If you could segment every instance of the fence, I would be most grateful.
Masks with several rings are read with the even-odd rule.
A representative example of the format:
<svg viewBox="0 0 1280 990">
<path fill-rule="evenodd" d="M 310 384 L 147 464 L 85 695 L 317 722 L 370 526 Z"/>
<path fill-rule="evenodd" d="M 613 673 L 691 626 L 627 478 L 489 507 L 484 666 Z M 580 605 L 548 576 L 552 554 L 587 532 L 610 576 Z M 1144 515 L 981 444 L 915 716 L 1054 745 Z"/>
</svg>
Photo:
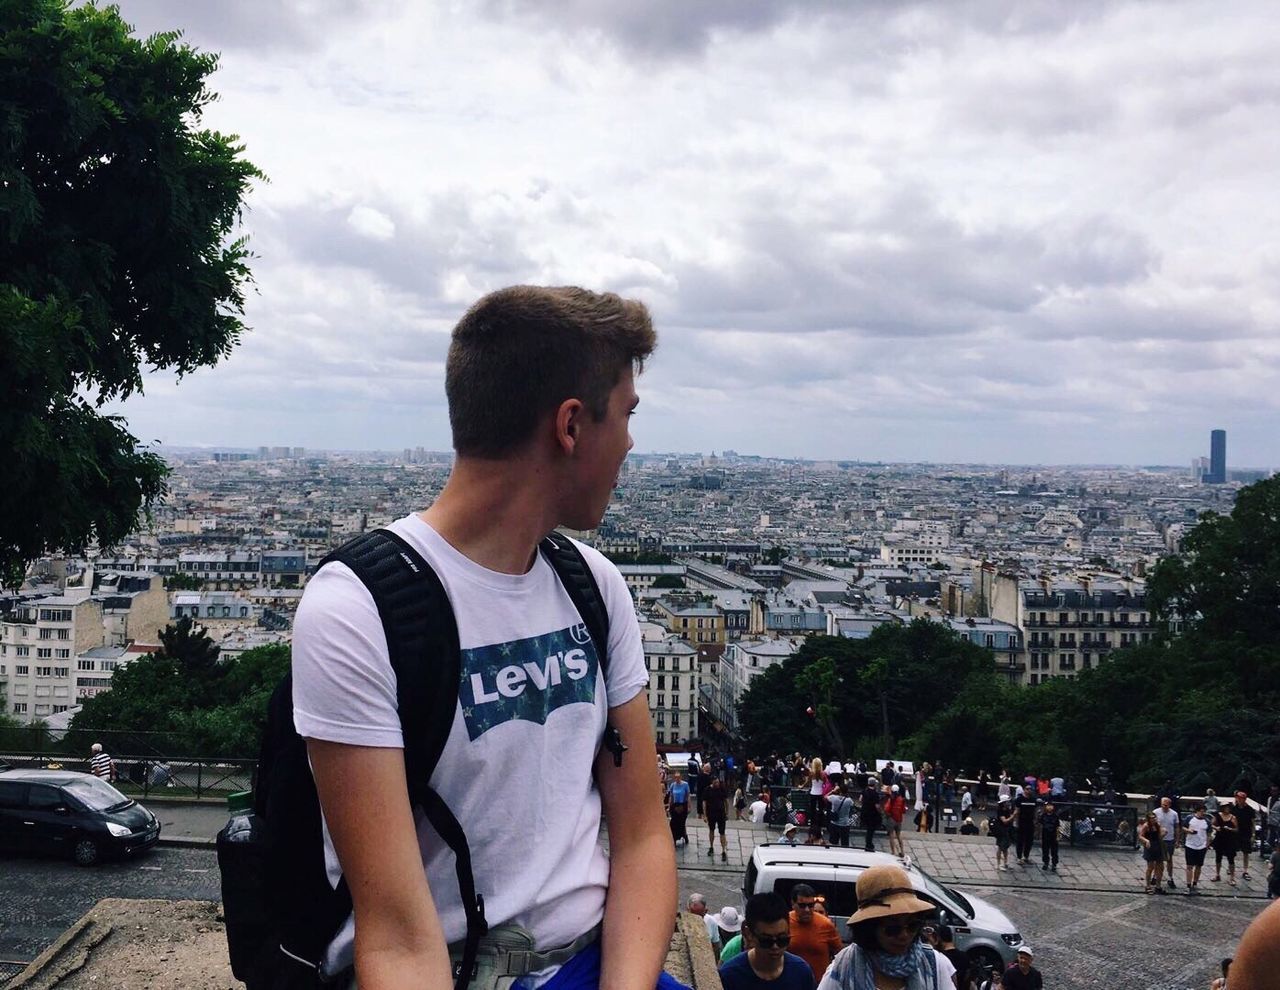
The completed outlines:
<svg viewBox="0 0 1280 990">
<path fill-rule="evenodd" d="M 113 757 L 117 776 L 115 786 L 126 795 L 146 799 L 153 794 L 173 798 L 225 798 L 228 794 L 252 789 L 257 761 L 238 759 L 174 758 L 168 759 L 151 756 Z M 89 772 L 87 758 L 49 753 L 0 753 L 0 761 L 15 769 L 45 769 Z"/>
</svg>

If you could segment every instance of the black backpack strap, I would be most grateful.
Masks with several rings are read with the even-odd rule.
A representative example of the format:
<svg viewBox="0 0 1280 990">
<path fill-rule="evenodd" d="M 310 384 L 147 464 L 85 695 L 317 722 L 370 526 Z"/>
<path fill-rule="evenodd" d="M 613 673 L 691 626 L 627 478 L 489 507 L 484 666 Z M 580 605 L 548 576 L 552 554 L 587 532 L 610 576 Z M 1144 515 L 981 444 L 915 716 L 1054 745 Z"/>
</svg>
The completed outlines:
<svg viewBox="0 0 1280 990">
<path fill-rule="evenodd" d="M 445 746 L 455 718 L 460 677 L 460 645 L 454 613 L 438 575 L 409 543 L 392 531 L 379 529 L 359 536 L 325 558 L 321 564 L 336 560 L 347 565 L 370 591 L 386 633 L 389 659 L 396 678 L 398 708 L 404 742 L 405 765 L 411 805 L 422 810 L 438 834 L 454 853 L 459 890 L 468 924 L 464 956 L 456 974 L 456 990 L 465 990 L 474 971 L 478 940 L 488 931 L 482 897 L 476 893 L 469 846 L 463 827 L 428 782 Z"/>
<path fill-rule="evenodd" d="M 609 619 L 598 585 L 590 568 L 580 551 L 569 538 L 554 531 L 540 542 L 540 549 L 555 571 L 587 627 L 596 648 L 602 675 L 606 673 L 608 664 Z"/>
</svg>

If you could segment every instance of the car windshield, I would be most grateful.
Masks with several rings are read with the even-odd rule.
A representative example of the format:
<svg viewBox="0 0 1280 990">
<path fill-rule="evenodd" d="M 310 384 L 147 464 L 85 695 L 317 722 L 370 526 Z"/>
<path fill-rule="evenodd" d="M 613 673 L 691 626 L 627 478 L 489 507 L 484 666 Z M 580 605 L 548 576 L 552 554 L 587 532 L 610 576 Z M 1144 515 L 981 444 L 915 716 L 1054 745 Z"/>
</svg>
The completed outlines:
<svg viewBox="0 0 1280 990">
<path fill-rule="evenodd" d="M 75 779 L 62 785 L 63 789 L 91 810 L 100 811 L 120 810 L 134 803 L 110 784 L 97 777 L 85 775 L 83 779 Z"/>
<path fill-rule="evenodd" d="M 974 916 L 972 905 L 958 892 L 942 884 L 917 866 L 915 868 L 925 882 L 925 889 L 934 899 L 954 910 L 958 908 L 962 914 L 969 918 Z"/>
</svg>

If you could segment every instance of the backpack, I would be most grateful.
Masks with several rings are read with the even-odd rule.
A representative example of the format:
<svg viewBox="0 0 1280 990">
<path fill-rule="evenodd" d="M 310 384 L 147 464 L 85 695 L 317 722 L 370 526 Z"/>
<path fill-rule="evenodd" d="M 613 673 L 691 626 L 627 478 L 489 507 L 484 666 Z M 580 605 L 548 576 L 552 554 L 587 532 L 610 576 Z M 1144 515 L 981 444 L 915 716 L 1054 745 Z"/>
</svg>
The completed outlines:
<svg viewBox="0 0 1280 990">
<path fill-rule="evenodd" d="M 257 769 L 252 813 L 234 817 L 218 835 L 217 844 L 230 962 L 234 975 L 252 990 L 285 990 L 321 986 L 320 965 L 325 950 L 353 909 L 345 876 L 334 889 L 326 874 L 321 812 L 303 738 L 293 729 L 292 676 L 288 673 L 271 696 Z M 380 529 L 358 536 L 323 558 L 319 566 L 338 561 L 349 567 L 369 590 L 382 621 L 396 683 L 411 807 L 422 812 L 455 855 L 457 879 L 468 927 L 461 961 L 454 972 L 456 990 L 465 990 L 473 975 L 480 938 L 488 931 L 482 892 L 476 892 L 465 830 L 428 782 L 444 748 L 454 718 L 460 678 L 460 647 L 454 614 L 440 579 L 418 552 L 396 533 Z M 552 566 L 595 643 L 601 678 L 607 672 L 608 616 L 590 568 L 570 539 L 553 532 L 538 547 Z M 615 747 L 606 729 L 606 748 Z"/>
</svg>

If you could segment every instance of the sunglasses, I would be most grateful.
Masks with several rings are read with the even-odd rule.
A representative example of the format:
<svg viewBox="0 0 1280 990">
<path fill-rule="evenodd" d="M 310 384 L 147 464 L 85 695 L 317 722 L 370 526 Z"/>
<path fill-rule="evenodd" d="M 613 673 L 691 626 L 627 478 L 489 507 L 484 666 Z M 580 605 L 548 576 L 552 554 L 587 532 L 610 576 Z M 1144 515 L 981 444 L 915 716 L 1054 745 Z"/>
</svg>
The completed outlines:
<svg viewBox="0 0 1280 990">
<path fill-rule="evenodd" d="M 752 934 L 758 946 L 765 949 L 780 948 L 784 948 L 789 945 L 791 938 L 790 934 L 776 935 L 778 936 L 758 935 L 753 932 Z"/>
<path fill-rule="evenodd" d="M 910 922 L 893 922 L 886 924 L 880 926 L 880 931 L 890 937 L 897 937 L 905 932 L 914 936 L 918 934 L 925 928 L 925 923 L 918 921 Z"/>
</svg>

